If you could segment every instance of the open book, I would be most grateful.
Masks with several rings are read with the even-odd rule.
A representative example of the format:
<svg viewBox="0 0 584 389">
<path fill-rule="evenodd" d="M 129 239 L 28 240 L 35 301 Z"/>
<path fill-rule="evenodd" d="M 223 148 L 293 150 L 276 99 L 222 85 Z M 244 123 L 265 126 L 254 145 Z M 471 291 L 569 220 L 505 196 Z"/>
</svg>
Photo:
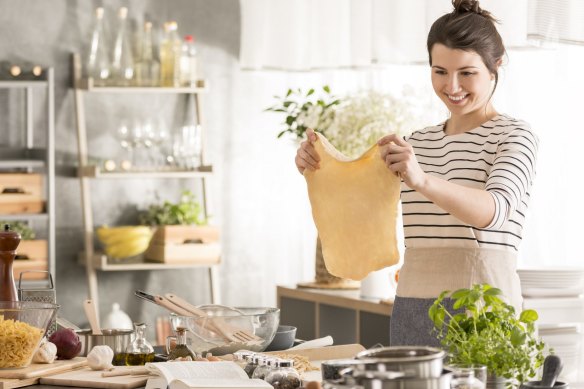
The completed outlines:
<svg viewBox="0 0 584 389">
<path fill-rule="evenodd" d="M 195 388 L 200 389 L 212 389 L 216 388 L 225 389 L 272 389 L 271 385 L 262 380 L 248 378 L 247 374 L 240 366 L 233 362 L 190 362 L 173 362 L 151 363 L 146 364 L 146 368 L 152 373 L 158 376 L 149 378 L 145 389 L 190 389 Z"/>
</svg>

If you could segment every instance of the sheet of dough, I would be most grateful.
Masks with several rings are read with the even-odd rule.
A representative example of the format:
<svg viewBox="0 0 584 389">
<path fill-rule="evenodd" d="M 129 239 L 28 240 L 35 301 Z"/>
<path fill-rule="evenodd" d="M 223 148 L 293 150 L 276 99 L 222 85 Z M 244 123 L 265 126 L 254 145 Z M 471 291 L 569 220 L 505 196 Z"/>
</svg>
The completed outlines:
<svg viewBox="0 0 584 389">
<path fill-rule="evenodd" d="M 379 154 L 379 147 L 375 144 L 359 158 L 351 160 L 334 148 L 323 135 L 319 134 L 315 147 L 321 159 L 320 169 L 313 171 L 305 170 L 304 174 L 307 184 L 313 217 L 321 240 L 324 260 L 328 271 L 335 276 L 355 280 L 361 280 L 371 272 L 399 263 L 399 253 L 397 248 L 396 229 L 398 206 L 400 191 L 400 179 L 386 167 Z"/>
</svg>

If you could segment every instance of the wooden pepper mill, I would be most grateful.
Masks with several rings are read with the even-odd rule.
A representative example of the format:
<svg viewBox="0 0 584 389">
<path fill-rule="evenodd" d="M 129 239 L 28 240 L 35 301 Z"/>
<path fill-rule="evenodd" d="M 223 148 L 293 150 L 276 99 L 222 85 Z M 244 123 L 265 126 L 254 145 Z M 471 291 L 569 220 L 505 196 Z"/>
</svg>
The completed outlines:
<svg viewBox="0 0 584 389">
<path fill-rule="evenodd" d="M 21 237 L 19 233 L 10 230 L 10 225 L 6 224 L 4 227 L 4 231 L 0 231 L 0 301 L 18 301 L 18 296 L 13 274 L 13 264 L 16 254 L 16 250 L 21 240 Z"/>
</svg>

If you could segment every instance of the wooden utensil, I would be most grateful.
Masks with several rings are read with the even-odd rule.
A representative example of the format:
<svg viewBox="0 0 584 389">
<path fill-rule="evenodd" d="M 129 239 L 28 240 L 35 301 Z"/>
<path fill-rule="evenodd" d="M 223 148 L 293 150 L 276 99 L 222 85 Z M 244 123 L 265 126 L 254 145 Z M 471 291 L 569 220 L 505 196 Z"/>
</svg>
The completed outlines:
<svg viewBox="0 0 584 389">
<path fill-rule="evenodd" d="M 256 342 L 261 342 L 264 340 L 254 334 L 231 325 L 222 320 L 218 320 L 215 318 L 209 322 L 217 332 L 224 336 L 228 340 L 234 342 L 241 342 L 245 343 Z M 212 318 L 204 311 L 194 306 L 187 301 L 173 293 L 166 293 L 165 298 L 181 308 L 186 310 L 197 316 L 205 318 Z"/>
<path fill-rule="evenodd" d="M 101 327 L 97 318 L 97 308 L 92 300 L 89 299 L 84 301 L 84 310 L 92 330 L 92 335 L 102 335 Z"/>
<path fill-rule="evenodd" d="M 136 296 L 147 301 L 163 307 L 172 312 L 178 315 L 183 316 L 192 316 L 192 313 L 167 300 L 167 299 L 161 296 L 157 295 L 152 295 L 140 290 L 136 290 L 134 293 Z"/>
</svg>

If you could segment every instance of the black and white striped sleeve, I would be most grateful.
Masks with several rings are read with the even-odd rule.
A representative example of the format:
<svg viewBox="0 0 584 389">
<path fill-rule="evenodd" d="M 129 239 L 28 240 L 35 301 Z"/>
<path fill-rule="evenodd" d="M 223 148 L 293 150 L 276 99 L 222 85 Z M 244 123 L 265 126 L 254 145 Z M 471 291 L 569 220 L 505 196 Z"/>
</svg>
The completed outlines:
<svg viewBox="0 0 584 389">
<path fill-rule="evenodd" d="M 492 221 L 486 229 L 500 230 L 519 206 L 521 202 L 529 193 L 535 174 L 535 168 L 538 146 L 538 138 L 525 123 L 523 126 L 512 129 L 504 140 L 498 146 L 495 160 L 486 183 L 485 189 L 493 196 L 495 203 L 495 214 Z"/>
</svg>

